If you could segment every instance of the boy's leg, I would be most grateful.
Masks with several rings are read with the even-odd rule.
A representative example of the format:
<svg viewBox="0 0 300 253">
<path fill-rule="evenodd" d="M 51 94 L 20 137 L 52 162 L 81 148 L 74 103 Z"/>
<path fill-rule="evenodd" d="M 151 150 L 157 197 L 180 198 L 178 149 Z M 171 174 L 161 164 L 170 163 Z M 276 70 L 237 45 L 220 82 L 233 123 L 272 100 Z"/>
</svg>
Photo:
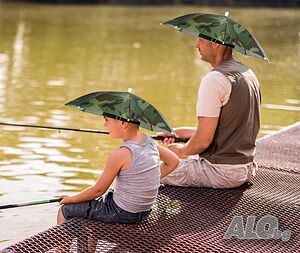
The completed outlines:
<svg viewBox="0 0 300 253">
<path fill-rule="evenodd" d="M 150 211 L 143 212 L 139 213 L 131 213 L 124 210 L 117 206 L 113 199 L 113 192 L 111 189 L 108 193 L 98 199 L 74 204 L 68 204 L 64 205 L 59 209 L 57 219 L 57 223 L 60 224 L 64 223 L 67 220 L 73 218 L 87 218 L 101 221 L 105 223 L 109 223 L 113 224 L 118 223 L 136 223 L 141 221 L 145 219 L 150 215 Z"/>
<path fill-rule="evenodd" d="M 66 222 L 66 220 L 64 216 L 62 211 L 62 207 L 60 207 L 57 214 L 57 224 L 62 224 Z"/>
<path fill-rule="evenodd" d="M 150 211 L 148 211 L 137 213 L 131 213 L 126 211 L 121 208 L 114 202 L 113 197 L 113 190 L 111 190 L 101 199 L 100 203 L 95 202 L 93 201 L 91 205 L 91 209 L 89 213 L 89 218 L 95 219 L 103 222 L 113 224 L 120 223 L 124 224 L 137 223 L 148 218 Z"/>
<path fill-rule="evenodd" d="M 88 201 L 84 202 L 69 204 L 65 204 L 60 207 L 57 219 L 57 222 L 64 222 L 67 220 L 74 218 L 89 218 L 89 212 L 91 208 L 91 203 L 97 200 L 91 200 L 93 201 Z"/>
<path fill-rule="evenodd" d="M 106 194 L 102 196 L 97 199 L 78 203 L 68 204 L 63 205 L 60 209 L 58 215 L 57 222 L 62 222 L 62 223 L 67 220 L 74 218 L 83 218 L 94 219 L 99 220 L 105 222 L 107 219 L 107 223 L 113 223 L 109 221 L 111 220 L 111 216 L 115 216 L 115 214 L 111 209 L 108 200 L 110 200 L 112 196 L 112 192 L 110 191 Z"/>
</svg>

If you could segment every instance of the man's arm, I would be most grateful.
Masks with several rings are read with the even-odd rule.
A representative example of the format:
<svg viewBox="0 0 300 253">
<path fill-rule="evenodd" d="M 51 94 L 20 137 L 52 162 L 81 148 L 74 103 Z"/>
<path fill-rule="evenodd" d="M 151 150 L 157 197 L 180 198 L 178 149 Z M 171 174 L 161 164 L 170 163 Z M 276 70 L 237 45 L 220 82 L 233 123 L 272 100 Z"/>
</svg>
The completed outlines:
<svg viewBox="0 0 300 253">
<path fill-rule="evenodd" d="M 177 144 L 173 143 L 168 146 L 173 152 L 177 154 L 179 158 L 186 158 L 190 155 L 200 154 L 209 146 L 213 139 L 217 126 L 219 117 L 198 117 L 198 125 L 194 135 L 191 138 L 187 143 L 183 145 L 181 144 Z"/>
<path fill-rule="evenodd" d="M 174 130 L 176 134 L 178 137 L 179 138 L 186 139 L 190 139 L 195 135 L 197 128 L 195 127 L 190 127 L 184 126 L 182 127 L 174 128 Z"/>
</svg>

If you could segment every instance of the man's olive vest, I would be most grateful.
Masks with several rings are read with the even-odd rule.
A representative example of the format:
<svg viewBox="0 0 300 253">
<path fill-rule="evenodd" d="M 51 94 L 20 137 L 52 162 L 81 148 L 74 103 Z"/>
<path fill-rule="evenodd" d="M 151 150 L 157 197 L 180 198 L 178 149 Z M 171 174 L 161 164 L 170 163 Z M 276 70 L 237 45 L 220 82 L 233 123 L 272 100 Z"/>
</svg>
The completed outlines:
<svg viewBox="0 0 300 253">
<path fill-rule="evenodd" d="M 260 126 L 259 110 L 260 100 L 260 93 L 258 80 L 253 72 L 244 65 L 232 58 L 226 60 L 220 65 L 211 71 L 218 71 L 225 75 L 230 81 L 232 87 L 230 97 L 226 105 L 221 108 L 217 129 L 210 145 L 200 156 L 203 157 L 213 164 L 245 164 L 253 161 L 255 150 L 255 142 Z"/>
</svg>

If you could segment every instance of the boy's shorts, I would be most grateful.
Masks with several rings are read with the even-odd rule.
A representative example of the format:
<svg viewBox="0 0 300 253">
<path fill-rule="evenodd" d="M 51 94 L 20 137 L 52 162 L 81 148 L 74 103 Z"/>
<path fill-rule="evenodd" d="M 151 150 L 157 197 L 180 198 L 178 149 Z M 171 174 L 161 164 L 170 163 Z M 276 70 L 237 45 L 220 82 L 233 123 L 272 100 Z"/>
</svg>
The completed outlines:
<svg viewBox="0 0 300 253">
<path fill-rule="evenodd" d="M 124 210 L 118 206 L 113 200 L 113 190 L 110 190 L 107 194 L 94 200 L 73 204 L 66 204 L 62 206 L 62 211 L 63 215 L 67 220 L 73 218 L 85 218 L 97 220 L 107 223 L 115 224 L 118 223 L 123 223 L 127 224 L 132 223 L 137 223 L 143 220 L 147 219 L 151 211 L 152 210 L 148 211 L 136 213 L 132 213 Z"/>
</svg>

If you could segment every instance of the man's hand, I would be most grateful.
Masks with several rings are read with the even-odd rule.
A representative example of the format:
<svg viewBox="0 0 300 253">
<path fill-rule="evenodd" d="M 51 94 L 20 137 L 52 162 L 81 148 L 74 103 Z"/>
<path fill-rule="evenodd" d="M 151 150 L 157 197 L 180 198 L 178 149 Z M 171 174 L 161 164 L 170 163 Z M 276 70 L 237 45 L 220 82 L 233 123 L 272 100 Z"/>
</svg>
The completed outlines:
<svg viewBox="0 0 300 253">
<path fill-rule="evenodd" d="M 173 129 L 176 135 L 176 137 L 183 139 L 189 139 L 193 136 L 196 131 L 196 128 L 194 127 L 179 127 Z M 160 142 L 167 146 L 175 142 L 174 136 L 171 135 L 163 132 L 156 133 L 158 134 L 156 135 L 161 136 L 165 137 L 163 141 Z"/>
<path fill-rule="evenodd" d="M 163 145 L 167 146 L 172 143 L 174 143 L 175 139 L 173 137 L 175 136 L 162 132 L 158 132 L 157 135 L 158 136 L 166 137 L 164 139 L 160 141 Z"/>
</svg>

